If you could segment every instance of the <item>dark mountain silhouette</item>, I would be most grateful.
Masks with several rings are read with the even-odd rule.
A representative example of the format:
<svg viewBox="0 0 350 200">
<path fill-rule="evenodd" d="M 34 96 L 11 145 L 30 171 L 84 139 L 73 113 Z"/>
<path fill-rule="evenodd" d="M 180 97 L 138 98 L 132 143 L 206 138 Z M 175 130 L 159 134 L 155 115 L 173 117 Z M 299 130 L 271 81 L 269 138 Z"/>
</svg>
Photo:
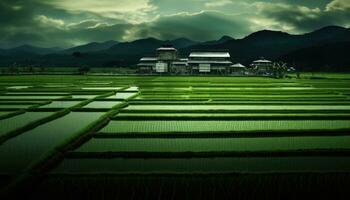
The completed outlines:
<svg viewBox="0 0 350 200">
<path fill-rule="evenodd" d="M 231 40 L 235 39 L 229 36 L 225 35 L 221 37 L 218 41 L 218 43 L 221 43 Z"/>
<path fill-rule="evenodd" d="M 227 42 L 231 40 L 233 40 L 235 39 L 229 36 L 223 36 L 218 40 L 214 40 L 201 43 L 194 44 L 197 46 L 206 45 L 214 45 L 221 44 Z"/>
<path fill-rule="evenodd" d="M 174 47 L 180 49 L 178 48 L 183 48 L 194 45 L 200 43 L 195 41 L 194 41 L 187 38 L 179 38 L 177 39 L 171 40 L 168 42 L 174 46 Z"/>
<path fill-rule="evenodd" d="M 17 47 L 9 49 L 0 49 L 0 55 L 14 55 L 19 54 L 17 55 L 24 54 L 32 54 L 43 55 L 57 52 L 61 50 L 61 49 L 57 47 L 49 48 L 44 48 L 28 45 L 22 45 Z"/>
<path fill-rule="evenodd" d="M 333 41 L 337 41 L 335 40 L 340 39 L 342 40 L 346 38 L 343 38 L 348 30 L 346 28 L 338 26 L 328 26 L 306 34 L 304 34 L 304 37 L 308 39 L 310 41 L 316 41 L 314 42 L 324 41 L 328 42 Z"/>
<path fill-rule="evenodd" d="M 240 63 L 248 64 L 252 61 L 262 56 L 268 59 L 276 60 L 277 59 L 292 52 L 319 45 L 326 44 L 338 43 L 350 41 L 350 29 L 333 26 L 329 26 L 310 33 L 299 35 L 290 35 L 290 34 L 278 31 L 274 31 L 264 30 L 253 33 L 242 39 L 236 40 L 229 40 L 223 43 L 217 44 L 210 44 L 204 43 L 179 50 L 186 54 L 187 54 L 194 49 L 200 50 L 213 49 L 225 49 L 229 51 L 233 60 Z M 317 59 L 317 55 L 313 57 L 308 59 Z"/>
<path fill-rule="evenodd" d="M 83 45 L 78 46 L 64 50 L 63 53 L 67 53 L 80 52 L 84 53 L 89 52 L 100 51 L 105 50 L 119 43 L 118 41 L 110 40 L 111 41 L 101 42 L 103 43 L 94 42 Z"/>
<path fill-rule="evenodd" d="M 298 35 L 294 35 L 283 32 L 277 31 L 264 30 L 253 33 L 241 39 L 235 39 L 228 36 L 224 36 L 217 40 L 199 43 L 186 38 L 182 38 L 166 41 L 150 38 L 141 39 L 130 42 L 120 42 L 110 41 L 103 43 L 92 43 L 76 47 L 62 51 L 28 46 L 28 45 L 12 49 L 0 50 L 0 65 L 5 66 L 17 63 L 24 65 L 31 63 L 48 66 L 79 66 L 83 65 L 94 66 L 135 66 L 140 58 L 144 56 L 154 56 L 156 52 L 155 50 L 164 44 L 171 44 L 179 50 L 180 55 L 187 56 L 192 50 L 212 50 L 225 49 L 230 52 L 233 62 L 239 62 L 247 65 L 257 58 L 262 57 L 273 60 L 283 60 L 294 66 L 299 66 L 304 69 L 313 70 L 321 69 L 350 70 L 350 65 L 347 57 L 344 52 L 350 52 L 350 29 L 337 26 L 329 26 L 309 33 Z M 81 56 L 78 58 L 72 55 L 75 52 L 80 52 Z"/>
<path fill-rule="evenodd" d="M 322 66 L 323 70 L 336 71 L 350 70 L 350 59 L 347 58 L 350 51 L 350 42 L 340 42 L 334 43 L 323 44 L 296 50 L 280 57 L 279 59 L 289 63 L 295 66 L 298 70 L 315 71 L 320 70 L 320 66 Z"/>
<path fill-rule="evenodd" d="M 123 42 L 113 46 L 106 50 L 105 52 L 109 54 L 116 55 L 122 55 L 120 56 L 127 55 L 134 55 L 149 54 L 154 52 L 156 48 L 158 48 L 164 44 L 166 42 L 153 38 L 148 38 L 144 39 L 136 40 L 132 42 Z"/>
</svg>

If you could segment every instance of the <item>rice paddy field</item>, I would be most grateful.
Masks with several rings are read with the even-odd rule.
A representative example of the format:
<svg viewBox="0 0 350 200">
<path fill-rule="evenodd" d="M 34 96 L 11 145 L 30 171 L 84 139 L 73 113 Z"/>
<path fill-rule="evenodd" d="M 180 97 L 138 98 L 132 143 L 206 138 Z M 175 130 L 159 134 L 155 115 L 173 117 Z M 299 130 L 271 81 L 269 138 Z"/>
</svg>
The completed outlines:
<svg viewBox="0 0 350 200">
<path fill-rule="evenodd" d="M 90 198 L 95 199 L 120 198 L 126 195 L 132 199 L 141 194 L 146 199 L 209 198 L 214 199 L 219 195 L 225 198 L 253 198 L 257 196 L 285 198 L 284 193 L 289 192 L 295 195 L 306 192 L 322 195 L 328 194 L 349 195 L 350 175 L 350 74 L 326 74 L 319 78 L 287 79 L 275 79 L 264 77 L 183 77 L 149 76 L 67 76 L 51 75 L 1 76 L 0 81 L 0 195 L 11 196 L 21 194 L 31 198 L 62 199 Z"/>
</svg>

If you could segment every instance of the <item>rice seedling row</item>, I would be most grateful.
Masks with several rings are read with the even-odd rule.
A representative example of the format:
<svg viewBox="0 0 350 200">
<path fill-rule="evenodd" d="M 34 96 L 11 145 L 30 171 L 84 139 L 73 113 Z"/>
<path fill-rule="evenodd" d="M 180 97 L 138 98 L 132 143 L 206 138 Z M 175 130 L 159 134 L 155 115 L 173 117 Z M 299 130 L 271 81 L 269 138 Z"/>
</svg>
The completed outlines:
<svg viewBox="0 0 350 200">
<path fill-rule="evenodd" d="M 122 120 L 113 120 L 100 131 L 106 134 L 111 134 L 130 133 L 134 134 L 141 133 L 187 133 L 192 134 L 206 132 L 210 132 L 214 134 L 217 132 L 232 132 L 232 133 L 244 131 L 274 131 L 279 132 L 295 130 L 328 130 L 330 131 L 340 129 L 349 129 L 350 125 L 349 120 L 239 120 L 226 120 L 228 121 L 220 120 L 215 121 L 207 120 L 194 120 L 190 121 L 186 120 L 169 120 L 165 121 L 159 120 L 142 120 L 136 121 Z"/>
<path fill-rule="evenodd" d="M 121 101 L 94 101 L 90 103 L 83 107 L 84 108 L 93 108 L 93 109 L 95 108 L 110 109 L 122 103 Z"/>
<path fill-rule="evenodd" d="M 341 110 L 350 111 L 350 106 L 346 105 L 309 105 L 305 106 L 301 105 L 132 105 L 125 108 L 125 110 L 138 110 L 136 111 L 145 110 L 145 111 L 152 110 L 180 110 L 182 111 L 187 110 L 191 111 L 192 110 L 199 110 L 208 111 L 212 110 L 216 111 L 217 110 L 237 111 L 244 110 L 242 111 L 251 110 L 255 111 L 270 110 L 279 110 L 283 111 L 288 110 L 288 111 L 299 110 L 306 110 L 304 111 L 313 110 L 334 110 L 339 111 Z"/>
<path fill-rule="evenodd" d="M 330 113 L 326 112 L 322 113 L 265 113 L 206 113 L 171 113 L 173 112 L 165 113 L 135 113 L 121 112 L 116 115 L 113 119 L 120 120 L 150 120 L 148 119 L 157 120 L 179 120 L 183 119 L 194 120 L 211 120 L 209 119 L 216 120 L 261 120 L 278 119 L 282 119 L 286 120 L 287 119 L 291 120 L 296 119 L 326 119 L 330 120 L 335 119 L 345 119 L 350 120 L 350 113 Z"/>
<path fill-rule="evenodd" d="M 305 151 L 326 150 L 330 151 L 335 150 L 350 150 L 350 136 L 288 136 L 284 137 L 260 137 L 238 138 L 122 138 L 102 138 L 92 139 L 74 151 L 74 152 L 87 153 L 102 152 L 106 153 L 111 152 L 265 152 L 288 151 Z"/>
<path fill-rule="evenodd" d="M 80 101 L 52 101 L 52 102 L 46 105 L 40 106 L 40 108 L 67 108 L 75 106 L 80 103 L 82 102 Z"/>
<path fill-rule="evenodd" d="M 335 157 L 320 156 L 316 157 L 237 157 L 229 158 L 225 157 L 213 158 L 194 158 L 190 159 L 186 158 L 169 159 L 155 158 L 146 159 L 140 158 L 129 159 L 119 158 L 109 158 L 105 159 L 101 158 L 77 159 L 78 158 L 66 159 L 56 168 L 51 172 L 54 174 L 62 173 L 67 174 L 103 174 L 107 173 L 120 174 L 172 174 L 183 173 L 187 174 L 200 173 L 249 173 L 256 173 L 299 172 L 346 172 L 350 170 L 350 157 Z"/>
<path fill-rule="evenodd" d="M 335 103 L 336 102 L 337 105 L 349 105 L 350 101 L 237 101 L 233 100 L 222 101 L 218 100 L 204 101 L 193 101 L 189 100 L 185 101 L 172 100 L 166 101 L 156 101 L 140 100 L 136 100 L 132 99 L 128 101 L 130 105 L 176 105 L 180 104 L 185 105 L 185 104 L 190 105 L 208 105 L 206 104 L 213 105 L 334 105 Z"/>
</svg>

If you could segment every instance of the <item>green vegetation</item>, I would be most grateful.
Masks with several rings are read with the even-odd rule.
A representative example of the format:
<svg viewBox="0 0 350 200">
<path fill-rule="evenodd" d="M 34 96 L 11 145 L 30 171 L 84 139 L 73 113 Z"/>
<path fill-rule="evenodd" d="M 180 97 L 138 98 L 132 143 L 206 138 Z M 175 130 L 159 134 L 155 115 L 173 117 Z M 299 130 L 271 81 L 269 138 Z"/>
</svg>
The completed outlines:
<svg viewBox="0 0 350 200">
<path fill-rule="evenodd" d="M 0 111 L 0 117 L 7 115 L 11 113 L 10 111 Z"/>
<path fill-rule="evenodd" d="M 134 93 L 129 92 L 125 92 L 123 93 L 118 93 L 114 95 L 107 97 L 107 99 L 126 99 L 131 97 L 137 94 L 137 93 L 132 92 Z"/>
<path fill-rule="evenodd" d="M 222 120 L 218 121 L 214 121 L 208 120 L 204 121 L 192 120 L 179 120 L 163 121 L 159 120 L 135 121 L 117 120 L 119 121 L 112 121 L 100 132 L 113 134 L 124 133 L 173 133 L 182 132 L 191 134 L 199 132 L 210 132 L 214 134 L 217 132 L 225 132 L 256 131 L 278 131 L 301 130 L 323 130 L 350 129 L 350 125 L 349 120 L 270 120 L 258 121 L 254 120 L 230 121 L 226 121 Z"/>
<path fill-rule="evenodd" d="M 245 157 L 223 158 L 194 158 L 190 159 L 186 158 L 180 159 L 166 159 L 162 158 L 146 159 L 126 159 L 122 158 L 104 159 L 98 159 L 94 158 L 86 159 L 67 159 L 52 173 L 75 174 L 92 174 L 110 173 L 119 174 L 123 173 L 130 174 L 150 174 L 189 173 L 227 173 L 238 172 L 242 173 L 247 172 L 253 173 L 262 172 L 268 173 L 279 172 L 288 172 L 292 171 L 297 172 L 308 172 L 312 171 L 317 172 L 350 171 L 350 157 L 335 157 L 321 156 L 319 157 Z"/>
<path fill-rule="evenodd" d="M 38 99 L 59 99 L 65 97 L 63 96 L 31 96 L 27 95 L 29 96 L 0 96 L 0 100 L 7 100 L 5 99 L 12 100 L 20 100 L 24 99 L 22 100 Z"/>
<path fill-rule="evenodd" d="M 0 109 L 22 109 L 31 107 L 34 105 L 24 105 L 8 104 L 0 104 Z"/>
<path fill-rule="evenodd" d="M 72 95 L 72 98 L 75 99 L 90 99 L 100 96 L 98 95 Z"/>
<path fill-rule="evenodd" d="M 50 112 L 28 112 L 23 114 L 22 114 L 9 118 L 0 120 L 0 136 L 4 136 L 7 133 L 11 131 L 13 131 L 24 126 L 28 124 L 36 121 L 49 116 L 50 115 L 54 114 Z"/>
<path fill-rule="evenodd" d="M 202 110 L 206 111 L 217 110 L 239 111 L 252 110 L 256 111 L 275 110 L 280 110 L 284 111 L 286 110 L 290 111 L 299 110 L 306 110 L 304 111 L 311 110 L 350 110 L 350 105 L 325 105 L 327 106 L 319 105 L 309 105 L 305 106 L 291 105 L 239 105 L 173 105 L 169 106 L 163 105 L 149 105 L 145 106 L 139 105 L 132 105 L 124 109 L 127 110 L 143 110 L 141 111 L 154 110 L 158 111 L 161 110 Z"/>
<path fill-rule="evenodd" d="M 347 172 L 339 173 L 253 173 L 240 174 L 236 173 L 210 174 L 189 173 L 185 174 L 177 174 L 172 176 L 156 174 L 139 174 L 135 175 L 129 174 L 88 174 L 80 175 L 78 170 L 76 175 L 72 174 L 60 174 L 47 177 L 39 186 L 38 189 L 30 193 L 30 198 L 43 199 L 66 199 L 68 198 L 73 199 L 88 198 L 92 196 L 96 199 L 123 199 L 137 194 L 143 198 L 176 199 L 204 199 L 210 197 L 224 199 L 254 199 L 262 197 L 268 199 L 290 199 L 294 197 L 299 199 L 305 196 L 305 194 L 317 197 L 331 199 L 335 197 L 346 199 L 350 194 L 348 187 L 350 184 L 350 176 Z M 148 160 L 138 160 L 142 163 Z"/>
<path fill-rule="evenodd" d="M 84 87 L 81 89 L 86 90 L 98 90 L 96 91 L 103 90 L 108 90 L 106 91 L 112 90 L 113 91 L 121 89 L 121 87 Z"/>
<path fill-rule="evenodd" d="M 238 152 L 261 151 L 283 151 L 294 150 L 337 149 L 350 149 L 350 136 L 294 136 L 292 137 L 265 137 L 233 138 L 130 138 L 106 138 L 92 139 L 75 151 L 76 152 L 216 152 L 224 151 L 229 152 L 234 151 Z"/>
<path fill-rule="evenodd" d="M 39 107 L 42 108 L 67 108 L 72 107 L 80 103 L 80 101 L 55 101 L 51 102 L 52 103 Z"/>
<path fill-rule="evenodd" d="M 83 107 L 86 108 L 100 108 L 109 109 L 113 107 L 118 105 L 119 104 L 123 102 L 119 101 L 94 101 L 90 103 Z"/>
<path fill-rule="evenodd" d="M 0 159 L 8 161 L 2 164 L 0 168 L 0 174 L 10 173 L 10 174 L 22 172 L 32 165 L 39 161 L 44 156 L 49 152 L 53 151 L 55 147 L 60 145 L 69 138 L 72 137 L 86 126 L 99 118 L 103 113 L 86 113 L 74 112 L 60 118 L 39 126 L 29 131 L 23 133 L 18 136 L 7 141 L 0 146 Z"/>
<path fill-rule="evenodd" d="M 257 77 L 176 77 L 148 76 L 62 76 L 48 75 L 2 76 L 0 80 L 0 159 L 4 161 L 0 167 L 0 185 L 24 183 L 28 184 L 37 183 L 39 179 L 50 185 L 49 181 L 69 180 L 85 183 L 82 179 L 64 178 L 69 173 L 87 180 L 97 174 L 104 180 L 110 176 L 134 176 L 136 181 L 143 176 L 167 176 L 175 178 L 184 174 L 191 175 L 196 174 L 208 175 L 234 173 L 240 176 L 254 175 L 255 179 L 251 178 L 253 184 L 267 173 L 272 176 L 281 173 L 308 180 L 303 174 L 309 175 L 315 173 L 314 178 L 327 177 L 325 181 L 332 180 L 337 183 L 341 183 L 341 177 L 349 177 L 350 155 L 350 75 L 329 75 L 329 79 L 325 74 L 320 78 L 280 79 Z M 108 182 L 99 182 L 97 177 L 94 187 L 107 186 Z M 336 174 L 341 173 L 345 176 L 325 175 L 330 172 Z M 272 180 L 264 179 L 266 184 L 270 184 Z"/>
</svg>

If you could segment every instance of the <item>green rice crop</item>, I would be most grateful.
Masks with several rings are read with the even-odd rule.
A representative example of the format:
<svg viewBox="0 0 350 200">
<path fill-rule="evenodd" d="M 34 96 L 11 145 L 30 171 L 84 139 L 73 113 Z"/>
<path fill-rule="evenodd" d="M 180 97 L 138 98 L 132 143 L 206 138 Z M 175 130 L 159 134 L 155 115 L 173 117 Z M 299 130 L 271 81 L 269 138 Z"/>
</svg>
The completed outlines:
<svg viewBox="0 0 350 200">
<path fill-rule="evenodd" d="M 84 108 L 104 108 L 108 109 L 113 107 L 123 102 L 120 101 L 94 101 L 90 103 L 83 107 Z"/>
<path fill-rule="evenodd" d="M 155 96 L 149 96 L 147 97 L 143 96 L 139 96 L 134 99 L 139 100 L 156 101 L 187 100 L 206 100 L 229 101 L 345 101 L 349 100 L 347 96 L 327 97 L 323 98 L 319 97 L 279 97 L 258 97 L 254 98 L 244 97 L 199 97 L 187 95 L 177 96 L 167 95 L 169 96 L 159 96 L 153 95 Z"/>
<path fill-rule="evenodd" d="M 287 151 L 325 149 L 329 150 L 336 149 L 350 149 L 350 136 L 294 136 L 292 137 L 260 137 L 238 138 L 131 138 L 133 139 L 125 138 L 103 138 L 93 139 L 89 141 L 76 150 L 75 152 L 213 152 L 217 151 L 234 152 L 275 151 Z"/>
<path fill-rule="evenodd" d="M 92 113 L 78 112 L 73 112 L 61 118 L 46 123 L 35 128 L 7 141 L 0 146 L 0 159 L 5 161 L 0 166 L 0 174 L 15 173 L 23 172 L 30 165 L 38 160 L 48 152 L 54 150 L 54 148 L 60 145 L 68 138 L 74 136 L 74 134 L 83 129 L 89 124 L 98 119 L 103 113 L 96 112 Z M 36 115 L 30 112 L 28 118 Z"/>
<path fill-rule="evenodd" d="M 11 111 L 0 111 L 0 117 L 5 116 L 13 112 Z"/>
<path fill-rule="evenodd" d="M 46 102 L 48 102 L 48 100 L 0 100 L 0 104 L 8 104 L 23 105 L 29 105 L 42 104 Z"/>
<path fill-rule="evenodd" d="M 255 87 L 250 87 L 244 84 L 242 85 L 236 85 L 236 87 L 223 88 L 223 87 L 216 86 L 207 88 L 203 87 L 193 87 L 192 90 L 195 91 L 226 91 L 224 90 L 229 91 L 253 91 L 251 92 L 258 91 L 263 91 L 270 92 L 279 91 L 290 92 L 309 91 L 322 91 L 311 87 L 274 87 L 263 85 L 265 86 Z"/>
<path fill-rule="evenodd" d="M 147 98 L 163 98 L 161 97 L 168 98 L 182 98 L 180 97 L 189 98 L 231 98 L 235 99 L 244 98 L 250 98 L 254 99 L 259 98 L 305 98 L 344 98 L 344 96 L 334 95 L 314 95 L 316 94 L 308 95 L 303 94 L 301 95 L 269 95 L 265 93 L 266 94 L 256 95 L 234 95 L 230 94 L 228 95 L 224 95 L 212 94 L 214 95 L 206 94 L 199 94 L 171 95 L 168 94 L 146 95 L 143 94 L 141 97 L 146 99 Z"/>
<path fill-rule="evenodd" d="M 184 158 L 158 159 L 154 158 L 146 159 L 125 159 L 121 158 L 105 159 L 65 159 L 52 173 L 86 174 L 97 173 L 112 173 L 116 174 L 141 173 L 150 173 L 154 174 L 161 173 L 227 173 L 231 172 L 246 173 L 269 172 L 267 173 L 278 172 L 333 172 L 350 171 L 350 157 L 330 157 L 324 156 L 322 157 L 244 157 L 222 158 Z"/>
<path fill-rule="evenodd" d="M 255 118 L 268 119 L 277 118 L 281 119 L 290 118 L 325 118 L 329 119 L 342 118 L 350 118 L 350 113 L 190 113 L 192 112 L 186 113 L 160 113 L 150 112 L 136 113 L 122 112 L 115 116 L 117 119 L 124 118 L 132 120 L 136 118 L 149 119 L 155 119 L 174 118 L 172 119 L 179 118 L 177 119 L 186 118 L 193 119 L 197 117 L 200 118 L 227 118 L 244 119 Z"/>
<path fill-rule="evenodd" d="M 104 82 L 96 81 L 92 81 L 90 82 L 84 82 L 81 84 L 90 85 L 108 85 L 112 83 L 111 81 Z"/>
<path fill-rule="evenodd" d="M 139 88 L 135 86 L 127 88 L 124 90 L 122 91 L 134 92 L 138 92 L 139 90 Z"/>
<path fill-rule="evenodd" d="M 26 89 L 31 87 L 33 86 L 9 86 L 11 87 L 7 87 L 7 89 Z"/>
<path fill-rule="evenodd" d="M 129 93 L 118 93 L 114 95 L 107 97 L 107 99 L 126 99 L 131 97 L 137 94 L 138 93 L 127 92 Z"/>
<path fill-rule="evenodd" d="M 204 110 L 208 111 L 209 110 L 231 110 L 235 111 L 244 110 L 253 110 L 253 111 L 257 110 L 261 111 L 266 110 L 291 110 L 289 111 L 298 110 L 350 110 L 350 105 L 131 105 L 124 109 L 127 110 L 143 110 L 145 111 L 156 110 Z"/>
<path fill-rule="evenodd" d="M 188 94 L 197 95 L 232 95 L 230 96 L 239 95 L 337 95 L 330 91 L 318 90 L 307 90 L 299 91 L 277 90 L 273 91 L 263 90 L 235 90 L 237 91 L 227 89 L 215 90 L 206 90 L 202 91 L 190 90 L 177 90 L 165 88 L 164 89 L 150 90 L 146 90 L 142 89 L 142 94 L 147 95 L 157 94 L 158 95 L 162 95 L 171 93 L 173 95 L 184 95 Z"/>
<path fill-rule="evenodd" d="M 156 133 L 179 132 L 190 133 L 188 134 L 199 132 L 229 132 L 252 131 L 278 131 L 301 130 L 323 130 L 346 129 L 350 128 L 350 120 L 258 120 L 224 121 L 226 120 L 214 121 L 209 120 L 203 121 L 198 120 L 194 121 L 177 120 L 165 121 L 160 120 L 138 121 L 118 120 L 116 121 L 112 121 L 105 127 L 101 131 L 101 132 L 113 134 L 124 133 Z"/>
<path fill-rule="evenodd" d="M 100 95 L 72 95 L 72 98 L 75 99 L 90 99 L 98 97 Z"/>
<path fill-rule="evenodd" d="M 42 108 L 67 108 L 72 107 L 82 102 L 80 101 L 54 101 L 49 104 L 39 107 Z"/>
<path fill-rule="evenodd" d="M 44 85 L 41 87 L 48 88 L 56 89 L 59 88 L 65 88 L 72 87 L 75 85 L 69 84 L 46 84 L 48 85 Z"/>
<path fill-rule="evenodd" d="M 46 96 L 53 95 L 58 96 L 56 95 L 61 95 L 65 96 L 66 95 L 70 95 L 70 93 L 62 92 L 8 92 L 4 94 L 9 95 L 32 95 L 30 96 L 38 95 L 42 95 Z"/>
<path fill-rule="evenodd" d="M 14 104 L 0 104 L 0 109 L 24 109 L 34 106 L 32 105 L 24 105 L 16 104 L 18 105 Z"/>
<path fill-rule="evenodd" d="M 0 100 L 3 99 L 11 99 L 15 100 L 24 99 L 22 100 L 31 99 L 59 99 L 64 97 L 66 96 L 40 96 L 36 95 L 36 96 L 23 95 L 21 96 L 0 96 Z"/>
<path fill-rule="evenodd" d="M 350 105 L 350 101 L 297 101 L 243 101 L 237 100 L 239 101 L 231 100 L 215 100 L 203 102 L 193 101 L 192 100 L 186 101 L 173 100 L 165 101 L 156 101 L 142 100 L 138 100 L 130 99 L 129 102 L 132 105 L 176 105 L 180 104 L 185 105 L 183 104 L 191 105 L 206 104 L 206 105 L 210 104 L 215 105 L 336 105 Z"/>
<path fill-rule="evenodd" d="M 47 164 L 58 157 L 67 155 L 64 161 L 54 172 L 63 173 L 140 173 L 247 172 L 301 172 L 350 171 L 349 145 L 350 115 L 350 78 L 346 75 L 347 80 L 334 77 L 330 79 L 275 79 L 260 77 L 212 77 L 104 76 L 27 76 L 2 76 L 0 82 L 1 95 L 0 100 L 0 120 L 0 138 L 3 143 L 0 146 L 0 159 L 3 161 L 0 166 L 0 173 L 19 173 L 39 160 Z M 39 112 L 20 114 L 23 110 L 10 114 L 5 110 L 25 108 L 34 105 L 44 105 L 40 108 L 60 108 L 59 112 L 53 113 L 48 112 L 41 118 L 36 116 Z M 77 141 L 77 134 L 85 139 L 93 135 L 94 137 L 73 151 L 82 140 Z M 83 102 L 73 109 L 83 111 L 67 114 L 70 107 Z M 108 111 L 108 117 L 98 118 L 104 114 L 99 111 Z M 108 124 L 109 117 L 116 114 Z M 293 155 L 286 153 L 296 151 Z M 105 128 L 97 130 L 106 124 Z M 91 134 L 85 134 L 92 129 Z M 226 152 L 234 154 L 219 154 Z M 40 173 L 41 169 L 34 168 Z"/>
<path fill-rule="evenodd" d="M 111 91 L 118 90 L 119 90 L 123 87 L 84 87 L 80 89 L 85 90 L 113 90 Z"/>
<path fill-rule="evenodd" d="M 14 116 L 15 117 L 12 117 L 0 120 L 0 136 L 2 136 L 11 131 L 15 130 L 28 124 L 38 120 L 49 116 L 53 114 L 54 113 L 48 112 L 26 112 L 26 113 Z"/>
</svg>

